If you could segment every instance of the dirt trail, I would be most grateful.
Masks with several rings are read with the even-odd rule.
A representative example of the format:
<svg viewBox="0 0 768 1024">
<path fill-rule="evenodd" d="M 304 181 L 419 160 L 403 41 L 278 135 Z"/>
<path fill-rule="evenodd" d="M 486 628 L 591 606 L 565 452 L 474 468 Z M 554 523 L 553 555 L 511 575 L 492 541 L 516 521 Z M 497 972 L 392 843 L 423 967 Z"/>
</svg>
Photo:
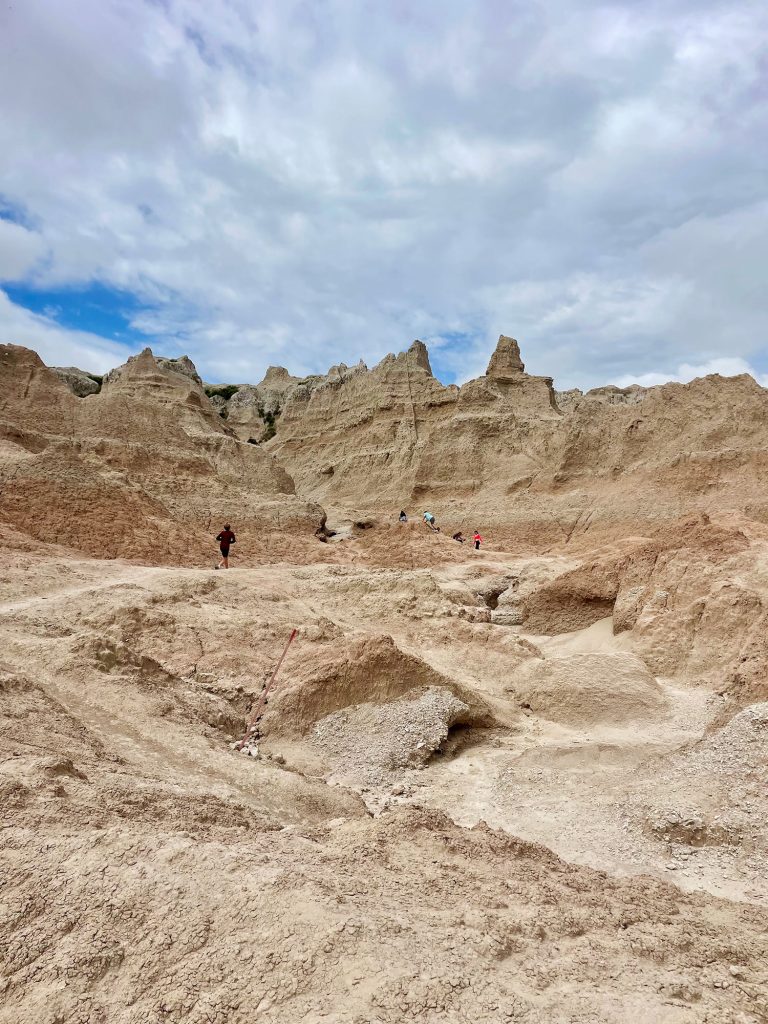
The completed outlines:
<svg viewBox="0 0 768 1024">
<path fill-rule="evenodd" d="M 44 593 L 35 594 L 19 600 L 0 602 L 0 614 L 10 614 L 39 606 L 45 601 L 57 602 L 63 599 L 77 597 L 126 585 L 146 586 L 155 580 L 160 579 L 172 570 L 165 568 L 151 568 L 110 561 L 106 562 L 83 562 L 76 563 L 77 569 L 87 575 L 94 575 L 106 572 L 111 573 L 108 579 L 96 579 L 85 584 L 60 587 Z M 181 570 L 173 570 L 176 574 Z"/>
</svg>

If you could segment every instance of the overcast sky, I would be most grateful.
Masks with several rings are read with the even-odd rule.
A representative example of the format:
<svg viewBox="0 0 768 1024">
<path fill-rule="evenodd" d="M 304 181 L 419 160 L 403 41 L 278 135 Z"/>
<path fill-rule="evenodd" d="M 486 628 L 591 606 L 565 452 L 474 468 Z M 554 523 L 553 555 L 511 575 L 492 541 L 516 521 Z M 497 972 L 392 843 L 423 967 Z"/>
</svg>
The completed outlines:
<svg viewBox="0 0 768 1024">
<path fill-rule="evenodd" d="M 573 0 L 19 0 L 0 11 L 0 340 L 34 346 L 48 363 L 103 371 L 148 344 L 162 355 L 189 353 L 208 380 L 257 381 L 271 362 L 304 374 L 362 358 L 369 364 L 421 337 L 442 380 L 459 382 L 483 372 L 499 332 L 518 337 L 529 372 L 553 375 L 558 387 L 684 379 L 707 371 L 768 373 L 768 3 L 733 0 L 628 0 L 610 5 Z"/>
</svg>

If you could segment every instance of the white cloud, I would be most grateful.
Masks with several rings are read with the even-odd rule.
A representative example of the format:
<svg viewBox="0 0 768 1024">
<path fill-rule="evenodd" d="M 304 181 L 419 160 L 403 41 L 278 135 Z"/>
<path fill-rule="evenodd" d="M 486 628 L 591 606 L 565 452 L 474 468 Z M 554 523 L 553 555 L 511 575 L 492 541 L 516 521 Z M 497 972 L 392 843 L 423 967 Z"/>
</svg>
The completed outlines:
<svg viewBox="0 0 768 1024">
<path fill-rule="evenodd" d="M 298 372 L 318 371 L 337 361 L 375 360 L 419 336 L 435 340 L 435 364 L 461 378 L 481 372 L 499 332 L 517 335 L 531 372 L 555 374 L 559 386 L 592 384 L 733 355 L 761 367 L 767 344 L 762 269 L 768 260 L 767 97 L 762 87 L 768 36 L 768 7 L 756 0 L 681 0 L 673 4 L 563 0 L 516 5 L 480 0 L 358 5 L 329 0 L 320 7 L 301 0 L 162 0 L 83 0 L 75 6 L 27 0 L 5 11 L 0 72 L 0 175 L 4 200 L 27 212 L 34 228 L 0 227 L 0 280 L 22 277 L 43 289 L 99 281 L 133 293 L 148 306 L 135 323 L 156 333 L 161 351 L 189 351 L 207 377 L 259 377 L 268 363 L 282 360 Z M 0 341 L 17 322 L 0 320 Z"/>
<path fill-rule="evenodd" d="M 12 281 L 21 279 L 32 271 L 35 265 L 45 253 L 44 241 L 39 235 L 20 224 L 4 219 L 0 219 L 0 280 Z"/>
<path fill-rule="evenodd" d="M 131 352 L 126 347 L 94 334 L 62 328 L 48 317 L 35 314 L 13 303 L 4 292 L 0 289 L 0 322 L 3 326 L 3 343 L 11 343 L 35 350 L 47 365 L 65 366 L 74 365 L 91 372 L 102 373 L 124 362 Z"/>
<path fill-rule="evenodd" d="M 714 374 L 730 377 L 748 373 L 763 387 L 768 387 L 768 375 L 759 373 L 745 360 L 738 357 L 723 357 L 713 359 L 701 364 L 695 365 L 684 363 L 671 373 L 653 372 L 637 375 L 627 374 L 611 382 L 620 387 L 627 387 L 633 384 L 650 387 L 673 381 L 686 383 L 694 379 Z"/>
</svg>

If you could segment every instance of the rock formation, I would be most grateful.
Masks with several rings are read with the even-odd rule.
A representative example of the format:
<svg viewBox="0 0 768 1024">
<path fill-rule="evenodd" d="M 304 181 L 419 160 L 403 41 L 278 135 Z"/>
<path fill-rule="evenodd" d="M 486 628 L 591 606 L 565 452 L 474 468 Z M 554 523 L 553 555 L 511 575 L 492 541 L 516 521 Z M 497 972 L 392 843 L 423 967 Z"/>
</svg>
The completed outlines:
<svg viewBox="0 0 768 1024">
<path fill-rule="evenodd" d="M 29 349 L 0 345 L 0 800 L 3 807 L 0 1024 L 363 1022 L 522 1022 L 756 1024 L 768 1020 L 768 590 L 767 393 L 747 376 L 644 388 L 554 392 L 551 378 L 526 374 L 516 341 L 502 336 L 485 375 L 458 388 L 438 382 L 421 341 L 372 367 L 335 365 L 325 374 L 300 379 L 272 366 L 259 384 L 204 385 L 190 359 L 138 354 L 97 382 L 74 368 L 50 369 Z M 237 533 L 231 572 L 213 571 L 216 534 L 227 518 Z M 486 539 L 480 552 L 451 538 L 476 526 Z M 426 530 L 418 515 L 428 505 L 443 531 Z"/>
<path fill-rule="evenodd" d="M 153 393 L 159 403 L 170 386 L 189 433 L 223 435 L 265 446 L 295 481 L 301 494 L 323 504 L 352 506 L 364 513 L 389 508 L 435 506 L 447 526 L 467 530 L 481 524 L 492 527 L 497 542 L 534 547 L 615 539 L 634 533 L 657 534 L 692 512 L 741 511 L 751 518 L 768 519 L 768 487 L 762 467 L 762 441 L 768 408 L 768 393 L 748 377 L 705 377 L 686 384 L 555 392 L 550 378 L 527 375 L 516 340 L 502 334 L 485 375 L 460 387 L 444 386 L 432 375 L 427 348 L 418 340 L 404 353 L 386 356 L 376 367 L 335 365 L 326 375 L 299 379 L 280 367 L 270 367 L 259 385 L 206 385 L 207 401 L 194 366 L 187 358 L 157 361 L 141 374 L 133 359 L 104 378 L 105 396 L 118 377 L 133 374 L 135 385 L 123 382 L 123 397 Z M 112 402 L 100 403 L 101 417 Z"/>
<path fill-rule="evenodd" d="M 0 519 L 39 541 L 71 546 L 97 556 L 123 556 L 182 564 L 212 557 L 215 547 L 212 538 L 226 518 L 235 518 L 256 534 L 256 549 L 286 550 L 285 528 L 296 523 L 311 537 L 324 518 L 321 509 L 296 498 L 292 478 L 259 448 L 239 442 L 214 410 L 192 371 L 173 364 L 160 365 L 148 349 L 108 375 L 100 392 L 82 401 L 30 350 L 8 345 L 0 347 L 0 432 L 5 448 L 0 497 Z"/>
<path fill-rule="evenodd" d="M 330 504 L 351 504 L 360 509 L 436 507 L 450 526 L 466 529 L 490 523 L 498 540 L 521 545 L 578 544 L 588 531 L 590 540 L 661 531 L 689 512 L 738 509 L 759 517 L 768 515 L 768 490 L 762 470 L 761 438 L 768 409 L 768 393 L 747 376 L 731 378 L 711 377 L 646 389 L 601 388 L 583 395 L 570 394 L 559 404 L 550 379 L 526 374 L 515 340 L 502 336 L 486 375 L 460 387 L 444 387 L 432 375 L 422 346 L 387 358 L 371 370 L 334 375 L 288 390 L 275 437 L 268 445 L 294 477 L 301 492 Z"/>
<path fill-rule="evenodd" d="M 257 385 L 239 385 L 237 389 L 220 407 L 228 424 L 242 440 L 254 440 L 260 442 L 265 439 L 265 431 L 272 435 L 275 419 L 279 416 L 287 395 L 303 380 L 292 376 L 283 367 L 270 366 L 267 371 L 263 380 Z"/>
<path fill-rule="evenodd" d="M 177 358 L 165 358 L 161 357 L 157 358 L 158 365 L 163 369 L 167 369 L 188 376 L 198 384 L 203 383 L 192 360 L 188 356 L 184 355 Z"/>
<path fill-rule="evenodd" d="M 87 373 L 75 367 L 54 367 L 53 370 L 57 374 L 77 397 L 85 397 L 89 395 L 98 393 L 101 388 L 101 379 Z"/>
<path fill-rule="evenodd" d="M 515 339 L 502 335 L 498 339 L 497 346 L 491 358 L 485 376 L 498 380 L 514 379 L 524 372 L 525 368 L 521 357 L 518 343 Z"/>
</svg>

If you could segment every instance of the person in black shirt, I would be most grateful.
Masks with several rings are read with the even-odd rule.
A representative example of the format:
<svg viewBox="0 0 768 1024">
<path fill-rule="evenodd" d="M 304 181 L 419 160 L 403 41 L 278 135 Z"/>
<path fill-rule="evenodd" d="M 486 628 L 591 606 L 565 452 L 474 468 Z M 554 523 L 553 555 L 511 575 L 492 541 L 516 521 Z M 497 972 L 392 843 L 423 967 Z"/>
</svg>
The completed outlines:
<svg viewBox="0 0 768 1024">
<path fill-rule="evenodd" d="M 214 568 L 218 569 L 223 568 L 228 569 L 228 559 L 230 546 L 236 542 L 236 538 L 234 533 L 231 529 L 230 524 L 226 524 L 223 529 L 218 535 L 216 539 L 220 545 L 220 550 L 222 557 L 222 561 Z"/>
</svg>

